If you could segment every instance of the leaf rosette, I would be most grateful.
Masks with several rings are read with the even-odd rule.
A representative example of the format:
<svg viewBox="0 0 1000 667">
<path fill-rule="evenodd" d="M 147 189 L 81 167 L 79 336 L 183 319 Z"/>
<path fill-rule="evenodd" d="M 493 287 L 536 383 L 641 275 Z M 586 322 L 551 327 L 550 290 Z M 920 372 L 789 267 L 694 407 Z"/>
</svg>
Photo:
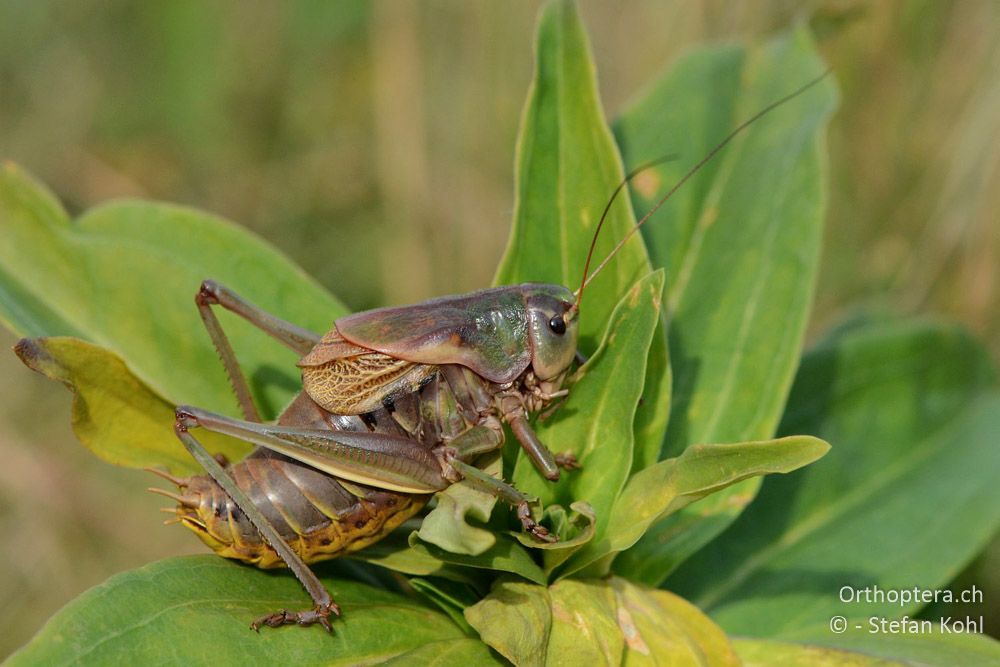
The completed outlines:
<svg viewBox="0 0 1000 667">
<path fill-rule="evenodd" d="M 248 636 L 245 622 L 273 608 L 302 606 L 303 593 L 288 573 L 266 573 L 209 556 L 171 558 L 114 577 L 64 607 L 10 663 L 108 662 L 123 654 L 153 661 L 457 664 L 857 664 L 998 654 L 991 640 L 923 637 L 911 646 L 843 641 L 815 629 L 828 608 L 814 591 L 795 592 L 795 576 L 823 543 L 816 521 L 847 541 L 872 534 L 873 524 L 823 515 L 821 474 L 791 475 L 765 487 L 761 502 L 745 513 L 767 474 L 791 472 L 823 457 L 830 445 L 808 432 L 845 444 L 828 465 L 834 477 L 862 452 L 855 387 L 903 404 L 909 380 L 939 399 L 930 437 L 905 413 L 877 434 L 890 440 L 905 430 L 928 439 L 919 457 L 891 450 L 869 466 L 895 464 L 915 495 L 948 446 L 967 443 L 969 464 L 948 469 L 954 477 L 984 465 L 979 445 L 995 426 L 994 376 L 976 344 L 959 332 L 912 325 L 867 329 L 834 337 L 806 358 L 795 380 L 817 268 L 825 195 L 824 127 L 837 102 L 828 79 L 757 122 L 677 193 L 587 289 L 581 312 L 581 350 L 589 359 L 573 376 L 569 398 L 536 431 L 552 451 L 572 451 L 583 466 L 554 484 L 541 479 L 523 453 L 511 448 L 483 465 L 539 499 L 539 517 L 561 541 L 542 545 L 514 530 L 516 523 L 491 497 L 459 482 L 438 495 L 430 512 L 355 556 L 317 567 L 345 614 L 332 638 L 321 632 L 286 630 Z M 17 167 L 6 165 L 0 174 L 0 321 L 24 338 L 15 350 L 25 364 L 73 390 L 72 423 L 78 438 L 100 458 L 125 467 L 162 466 L 179 475 L 198 472 L 172 433 L 173 405 L 182 402 L 233 415 L 236 405 L 207 335 L 203 335 L 190 295 L 209 276 L 286 320 L 320 332 L 347 311 L 339 301 L 268 244 L 229 222 L 191 209 L 140 201 L 112 202 L 71 221 L 54 196 Z M 600 211 L 626 171 L 670 150 L 681 158 L 649 169 L 611 209 L 595 255 L 602 258 L 685 171 L 741 120 L 825 69 L 807 29 L 798 28 L 757 47 L 710 47 L 687 54 L 609 127 L 602 112 L 587 37 L 571 2 L 546 5 L 538 25 L 535 74 L 517 142 L 515 220 L 495 284 L 540 281 L 576 287 Z M 226 325 L 257 402 L 273 418 L 299 389 L 293 356 L 250 327 L 228 318 Z M 921 581 L 943 583 L 956 564 L 976 553 L 1000 520 L 995 510 L 973 536 L 956 529 L 951 552 L 910 572 Z M 937 377 L 927 363 L 937 342 L 971 372 Z M 244 442 L 206 435 L 208 448 L 236 459 L 250 449 Z M 961 527 L 971 522 L 973 504 L 942 499 L 943 506 Z M 782 614 L 774 590 L 792 591 L 803 615 Z M 898 376 L 869 374 L 871 357 L 898 362 Z M 996 485 L 980 477 L 976 500 L 997 507 Z M 874 476 L 856 503 L 886 497 Z M 782 489 L 802 499 L 791 511 L 781 507 Z M 889 568 L 863 562 L 873 579 L 889 577 Z M 657 587 L 665 579 L 699 606 Z M 842 562 L 863 564 L 858 546 Z M 910 519 L 900 534 L 922 528 Z"/>
</svg>

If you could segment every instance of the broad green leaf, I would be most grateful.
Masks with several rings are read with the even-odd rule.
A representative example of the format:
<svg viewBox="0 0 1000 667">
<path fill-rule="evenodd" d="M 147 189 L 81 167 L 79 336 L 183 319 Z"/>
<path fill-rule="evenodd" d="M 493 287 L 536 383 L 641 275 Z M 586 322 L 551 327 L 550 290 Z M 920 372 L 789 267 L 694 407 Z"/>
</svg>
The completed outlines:
<svg viewBox="0 0 1000 667">
<path fill-rule="evenodd" d="M 635 665 L 722 666 L 739 664 L 724 634 L 711 620 L 693 606 L 670 593 L 636 586 L 620 578 L 563 580 L 547 588 L 519 582 L 500 580 L 488 596 L 465 611 L 466 618 L 486 643 L 517 665 Z"/>
<path fill-rule="evenodd" d="M 528 583 L 501 579 L 495 583 L 491 592 L 477 604 L 466 608 L 465 616 L 470 625 L 478 631 L 483 641 L 516 665 L 523 667 L 545 664 L 549 637 L 553 623 L 548 588 Z"/>
<path fill-rule="evenodd" d="M 740 664 L 723 631 L 697 608 L 672 593 L 638 586 L 616 576 L 610 580 L 617 597 L 617 622 L 625 640 L 626 649 L 623 664 L 629 667 L 648 665 L 711 665 L 717 667 Z"/>
<path fill-rule="evenodd" d="M 525 493 L 540 498 L 544 505 L 559 503 L 565 507 L 576 501 L 585 501 L 592 507 L 596 517 L 595 540 L 604 534 L 612 507 L 632 468 L 633 419 L 641 396 L 647 355 L 654 331 L 659 321 L 659 305 L 663 274 L 657 271 L 637 282 L 618 304 L 611 316 L 601 346 L 575 375 L 567 399 L 549 421 L 539 423 L 536 428 L 539 438 L 557 452 L 570 451 L 576 455 L 581 469 L 563 472 L 557 484 L 547 480 L 538 474 L 529 458 L 523 457 L 518 460 L 513 477 L 514 485 Z"/>
<path fill-rule="evenodd" d="M 191 404 L 233 414 L 237 408 L 223 370 L 192 300 L 203 278 L 214 278 L 275 315 L 316 331 L 325 331 L 346 309 L 290 261 L 249 232 L 217 217 L 178 206 L 140 202 L 117 202 L 98 207 L 72 222 L 53 196 L 20 169 L 6 164 L 0 171 L 0 321 L 21 336 L 71 335 L 91 341 L 116 353 L 142 382 L 168 401 Z M 294 354 L 245 323 L 224 313 L 220 317 L 265 414 L 274 416 L 299 388 Z"/>
<path fill-rule="evenodd" d="M 410 546 L 406 528 L 412 522 L 408 522 L 403 526 L 377 542 L 351 554 L 349 558 L 373 564 L 400 573 L 417 576 L 433 576 L 471 584 L 479 583 L 482 578 L 474 569 L 454 566 L 432 555 L 428 549 L 422 549 Z"/>
<path fill-rule="evenodd" d="M 482 584 L 489 571 L 509 572 L 539 583 L 546 581 L 544 573 L 521 546 L 511 539 L 502 537 L 484 552 L 474 555 L 454 553 L 418 540 L 415 531 L 407 536 L 404 529 L 399 529 L 388 536 L 358 552 L 351 554 L 351 557 L 409 575 L 442 577 L 453 581 L 475 584 Z"/>
<path fill-rule="evenodd" d="M 613 130 L 625 164 L 633 169 L 667 155 L 673 158 L 644 170 L 631 182 L 630 193 L 635 211 L 639 216 L 650 209 L 693 165 L 710 151 L 740 120 L 736 109 L 742 95 L 747 94 L 741 83 L 741 75 L 748 56 L 746 47 L 734 45 L 709 45 L 683 55 L 614 121 Z M 676 191 L 641 229 L 653 264 L 666 269 L 668 292 L 681 282 L 681 268 L 688 253 L 693 251 L 692 242 L 708 194 L 715 184 L 725 157 L 725 153 L 710 161 L 688 182 Z"/>
<path fill-rule="evenodd" d="M 638 473 L 630 479 L 615 504 L 608 523 L 609 528 L 603 539 L 589 543 L 573 556 L 560 574 L 565 576 L 603 559 L 607 559 L 632 546 L 653 522 L 709 495 L 750 477 L 773 473 L 787 473 L 817 460 L 829 450 L 829 444 L 809 436 L 796 436 L 769 441 L 691 446 L 679 457 L 665 460 Z M 624 561 L 616 567 L 619 573 L 630 574 L 632 563 Z M 593 575 L 604 575 L 608 569 L 605 561 Z"/>
<path fill-rule="evenodd" d="M 844 650 L 767 640 L 753 639 L 737 639 L 732 642 L 735 649 L 745 667 L 771 667 L 777 665 L 784 667 L 900 667 L 908 663 L 890 660 Z"/>
<path fill-rule="evenodd" d="M 956 633 L 942 632 L 938 621 L 931 621 L 930 629 L 910 634 L 869 633 L 868 618 L 859 618 L 856 623 L 852 620 L 843 634 L 830 633 L 829 622 L 790 633 L 783 639 L 860 653 L 895 660 L 902 664 L 915 666 L 936 665 L 951 667 L 976 667 L 1000 664 L 1000 642 L 991 637 L 971 632 Z M 856 628 L 857 624 L 862 626 L 861 631 Z"/>
<path fill-rule="evenodd" d="M 494 281 L 499 285 L 531 281 L 560 284 L 575 289 L 579 286 L 590 243 L 607 200 L 624 177 L 621 160 L 601 108 L 587 39 L 573 3 L 559 0 L 543 8 L 537 32 L 535 75 L 522 118 L 516 158 L 516 200 L 510 240 Z M 587 355 L 594 350 L 616 303 L 651 268 L 641 238 L 633 238 L 586 290 L 581 303 L 581 350 Z M 651 348 L 643 406 L 637 413 L 637 462 L 655 462 L 665 430 L 670 381 L 663 333 L 658 329 Z M 628 197 L 619 197 L 611 209 L 593 255 L 598 263 L 635 224 Z M 632 460 L 631 452 L 618 452 Z"/>
<path fill-rule="evenodd" d="M 470 637 L 475 637 L 476 634 L 464 617 L 464 609 L 478 602 L 480 595 L 476 590 L 466 584 L 438 578 L 424 578 L 414 577 L 407 580 L 410 586 L 446 614 Z"/>
<path fill-rule="evenodd" d="M 722 537 L 676 572 L 666 584 L 708 611 L 728 631 L 757 636 L 781 636 L 802 627 L 823 623 L 836 614 L 852 617 L 912 615 L 922 604 L 840 602 L 841 587 L 896 589 L 941 589 L 995 534 L 1000 523 L 1000 449 L 996 445 L 1000 424 L 1000 393 L 991 390 L 995 382 L 987 353 L 958 328 L 933 324 L 893 323 L 847 330 L 805 357 L 781 430 L 814 432 L 836 444 L 826 459 L 790 477 L 769 479 L 756 502 Z"/>
<path fill-rule="evenodd" d="M 486 569 L 514 573 L 536 583 L 544 583 L 545 575 L 524 548 L 514 540 L 504 537 L 496 540 L 494 544 L 484 552 L 474 555 L 455 553 L 430 544 L 421 542 L 416 532 L 410 535 L 410 548 L 420 554 L 426 554 L 444 563 L 482 569 Z"/>
<path fill-rule="evenodd" d="M 55 615 L 32 641 L 10 659 L 10 665 L 65 664 L 115 664 L 125 655 L 132 664 L 297 664 L 348 665 L 377 663 L 437 642 L 465 640 L 462 631 L 446 615 L 394 593 L 346 579 L 324 576 L 323 581 L 343 609 L 343 616 L 335 621 L 332 635 L 318 628 L 263 628 L 258 636 L 248 629 L 249 621 L 280 609 L 306 609 L 310 602 L 296 579 L 285 572 L 268 575 L 211 555 L 167 559 L 114 577 L 80 596 Z"/>
<path fill-rule="evenodd" d="M 708 171 L 693 178 L 687 195 L 666 205 L 644 229 L 670 276 L 666 289 L 671 349 L 679 354 L 673 365 L 676 386 L 675 415 L 669 430 L 668 452 L 677 453 L 688 444 L 770 436 L 777 425 L 798 357 L 816 270 L 824 201 L 822 129 L 834 106 L 833 84 L 826 80 L 760 119 L 728 146 Z M 824 67 L 806 30 L 797 30 L 746 54 L 734 49 L 714 49 L 688 57 L 645 98 L 624 115 L 618 125 L 618 138 L 630 168 L 665 151 L 648 139 L 654 134 L 684 142 L 685 159 L 656 166 L 652 175 L 656 186 L 633 189 L 637 210 L 648 210 L 691 164 L 705 155 L 734 125 L 822 73 Z M 685 111 L 661 113 L 668 99 Z M 718 107 L 703 118 L 692 118 L 707 106 Z"/>
<path fill-rule="evenodd" d="M 835 105 L 834 85 L 826 80 L 756 122 L 678 192 L 643 229 L 657 264 L 668 270 L 665 304 L 674 388 L 665 455 L 673 457 L 693 443 L 756 440 L 773 436 L 799 358 L 816 272 L 825 198 L 823 128 Z M 667 153 L 676 152 L 682 157 L 641 175 L 631 192 L 637 212 L 648 211 L 671 186 L 737 124 L 820 74 L 825 68 L 806 29 L 799 29 L 751 50 L 717 46 L 687 56 L 620 118 L 615 131 L 629 169 Z M 673 536 L 648 567 L 666 572 L 729 524 L 754 497 L 760 481 L 751 480 L 718 494 L 654 527 L 652 539 Z"/>
<path fill-rule="evenodd" d="M 584 581 L 567 580 L 548 587 L 505 581 L 497 582 L 490 595 L 477 604 L 466 609 L 466 618 L 486 643 L 517 665 L 526 667 L 548 665 L 619 664 L 624 647 L 624 638 L 617 625 L 615 593 L 607 582 L 595 580 Z"/>
<path fill-rule="evenodd" d="M 480 522 L 484 525 L 489 520 L 490 510 L 495 503 L 494 497 L 461 481 L 451 486 L 445 492 L 437 494 L 437 505 L 425 518 L 419 532 L 423 540 L 453 553 L 472 555 L 480 554 L 492 547 L 496 541 L 496 537 L 491 531 L 469 524 L 468 519 Z M 484 505 L 489 507 L 483 512 Z"/>
<path fill-rule="evenodd" d="M 446 667 L 473 665 L 485 665 L 489 664 L 506 665 L 505 661 L 494 653 L 479 639 L 466 638 L 443 640 L 423 645 L 379 664 L 392 666 L 409 667 L 416 665 L 423 667 Z"/>
<path fill-rule="evenodd" d="M 174 474 L 181 475 L 203 472 L 178 440 L 173 430 L 174 408 L 133 375 L 117 355 L 101 347 L 73 338 L 52 338 L 24 339 L 17 344 L 14 351 L 28 367 L 67 386 L 73 392 L 72 425 L 78 439 L 96 455 L 112 464 L 134 468 L 165 467 Z M 197 438 L 213 453 L 222 453 L 234 460 L 241 458 L 252 448 L 247 444 L 226 436 L 200 431 Z"/>
<path fill-rule="evenodd" d="M 497 500 L 496 496 L 460 481 L 435 495 L 435 508 L 424 518 L 418 534 L 423 541 L 455 554 L 475 555 L 483 553 L 492 547 L 496 541 L 495 534 L 483 527 L 489 519 Z M 486 472 L 499 478 L 502 472 L 502 460 L 498 453 L 489 455 L 477 464 Z"/>
<path fill-rule="evenodd" d="M 548 639 L 546 664 L 585 665 L 613 665 L 618 663 L 624 651 L 624 634 L 618 626 L 617 601 L 615 592 L 606 580 L 563 580 L 548 588 L 549 602 L 552 615 L 552 628 Z"/>
</svg>

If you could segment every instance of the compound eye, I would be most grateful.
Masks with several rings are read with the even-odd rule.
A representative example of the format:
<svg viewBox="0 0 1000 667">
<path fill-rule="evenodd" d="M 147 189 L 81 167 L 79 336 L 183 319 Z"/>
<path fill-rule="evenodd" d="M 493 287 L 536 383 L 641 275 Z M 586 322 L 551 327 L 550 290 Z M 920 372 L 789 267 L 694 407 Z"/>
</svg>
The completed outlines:
<svg viewBox="0 0 1000 667">
<path fill-rule="evenodd" d="M 551 331 L 558 335 L 563 335 L 566 331 L 566 325 L 564 320 L 561 315 L 553 316 L 549 321 L 549 327 Z"/>
</svg>

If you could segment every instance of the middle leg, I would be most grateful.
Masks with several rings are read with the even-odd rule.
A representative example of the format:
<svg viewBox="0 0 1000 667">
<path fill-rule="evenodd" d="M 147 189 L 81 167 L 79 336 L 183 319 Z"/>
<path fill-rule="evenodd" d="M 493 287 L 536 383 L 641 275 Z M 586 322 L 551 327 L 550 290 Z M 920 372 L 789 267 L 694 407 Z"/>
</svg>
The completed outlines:
<svg viewBox="0 0 1000 667">
<path fill-rule="evenodd" d="M 201 319 L 219 355 L 245 418 L 249 421 L 260 422 L 260 417 L 252 398 L 250 388 L 237 360 L 231 344 L 212 307 L 219 306 L 238 315 L 291 349 L 301 354 L 307 353 L 321 339 L 318 335 L 279 318 L 252 304 L 224 286 L 211 280 L 204 280 L 195 298 Z"/>
</svg>

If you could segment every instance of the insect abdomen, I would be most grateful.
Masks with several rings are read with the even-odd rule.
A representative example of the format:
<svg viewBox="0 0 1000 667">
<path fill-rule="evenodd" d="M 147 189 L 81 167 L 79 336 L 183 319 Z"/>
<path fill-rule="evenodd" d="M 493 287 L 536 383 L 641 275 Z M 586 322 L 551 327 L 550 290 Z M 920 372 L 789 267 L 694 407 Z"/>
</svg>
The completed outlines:
<svg viewBox="0 0 1000 667">
<path fill-rule="evenodd" d="M 293 550 L 307 563 L 329 559 L 364 548 L 379 540 L 422 509 L 431 495 L 401 493 L 345 481 L 282 455 L 258 447 L 248 458 L 228 468 L 228 472 Z M 431 450 L 478 423 L 479 417 L 493 403 L 485 382 L 463 367 L 443 366 L 429 377 L 418 391 L 404 394 L 388 408 L 381 408 L 364 416 L 334 414 L 322 408 L 303 391 L 283 412 L 277 423 L 305 428 L 351 431 L 372 430 L 389 434 L 410 436 Z M 178 501 L 177 515 L 182 523 L 218 554 L 264 568 L 281 567 L 283 563 L 221 487 L 205 474 L 174 482 L 181 485 L 183 495 L 165 493 Z"/>
<path fill-rule="evenodd" d="M 361 549 L 378 540 L 419 511 L 428 502 L 429 496 L 396 493 L 353 484 L 350 491 L 338 480 L 301 463 L 276 455 L 263 455 L 249 458 L 228 468 L 236 482 L 277 530 L 284 540 L 308 563 L 324 560 Z M 210 477 L 202 475 L 188 479 L 178 515 L 182 523 L 191 529 L 211 548 L 222 556 L 243 561 L 262 568 L 280 567 L 284 564 L 229 497 Z"/>
</svg>

